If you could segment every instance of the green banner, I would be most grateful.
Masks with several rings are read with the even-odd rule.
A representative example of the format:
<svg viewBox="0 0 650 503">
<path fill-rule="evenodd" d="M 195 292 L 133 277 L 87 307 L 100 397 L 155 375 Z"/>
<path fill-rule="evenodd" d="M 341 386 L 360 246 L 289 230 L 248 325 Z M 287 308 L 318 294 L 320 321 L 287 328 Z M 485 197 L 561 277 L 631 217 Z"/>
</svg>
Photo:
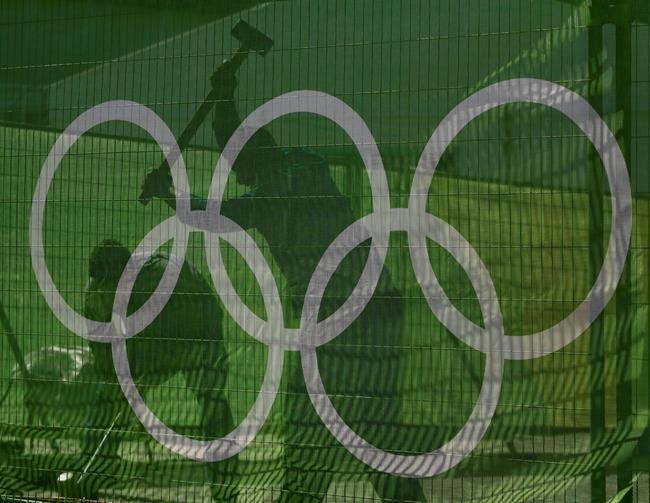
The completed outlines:
<svg viewBox="0 0 650 503">
<path fill-rule="evenodd" d="M 650 72 L 650 10 L 641 0 L 595 1 L 292 0 L 272 2 L 82 1 L 23 2 L 7 0 L 0 32 L 0 236 L 0 497 L 10 500 L 189 501 L 649 501 L 649 374 Z"/>
</svg>

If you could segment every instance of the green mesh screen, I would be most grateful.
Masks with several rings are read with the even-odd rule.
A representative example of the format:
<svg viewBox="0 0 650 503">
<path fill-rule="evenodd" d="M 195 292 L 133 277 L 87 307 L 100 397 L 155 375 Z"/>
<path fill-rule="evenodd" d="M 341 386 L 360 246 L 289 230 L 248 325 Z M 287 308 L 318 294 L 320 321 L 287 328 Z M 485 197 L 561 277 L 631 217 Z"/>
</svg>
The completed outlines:
<svg viewBox="0 0 650 503">
<path fill-rule="evenodd" d="M 10 501 L 564 501 L 648 501 L 650 190 L 650 10 L 645 0 L 411 0 L 163 1 L 1 0 L 0 39 L 0 497 Z"/>
</svg>

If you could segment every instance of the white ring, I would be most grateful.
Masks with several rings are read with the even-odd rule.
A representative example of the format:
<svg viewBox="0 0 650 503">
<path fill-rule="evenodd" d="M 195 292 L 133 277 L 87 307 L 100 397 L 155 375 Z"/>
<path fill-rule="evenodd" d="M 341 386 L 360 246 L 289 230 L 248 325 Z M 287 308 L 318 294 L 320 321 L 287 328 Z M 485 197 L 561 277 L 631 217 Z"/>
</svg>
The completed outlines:
<svg viewBox="0 0 650 503">
<path fill-rule="evenodd" d="M 301 359 L 306 386 L 315 410 L 332 435 L 352 454 L 365 464 L 380 471 L 406 477 L 429 477 L 445 472 L 463 460 L 478 444 L 489 426 L 497 405 L 503 377 L 503 353 L 499 347 L 503 334 L 503 322 L 494 286 L 484 265 L 471 245 L 449 224 L 429 214 L 422 215 L 424 221 L 414 222 L 408 209 L 393 209 L 383 215 L 373 215 L 365 219 L 378 218 L 388 222 L 392 231 L 406 230 L 428 237 L 445 249 L 455 258 L 467 273 L 478 298 L 485 325 L 483 336 L 487 341 L 490 349 L 484 352 L 486 356 L 486 365 L 483 382 L 478 399 L 467 422 L 451 440 L 433 452 L 416 455 L 399 455 L 385 451 L 371 444 L 357 434 L 339 415 L 326 392 L 320 375 L 315 347 L 304 346 L 301 350 Z M 360 232 L 358 243 L 347 243 L 348 251 L 371 235 Z M 367 222 L 366 226 L 361 225 L 360 230 L 371 228 L 373 223 Z M 421 251 L 426 256 L 426 247 Z M 337 247 L 327 249 L 337 251 Z M 342 258 L 346 254 L 337 254 Z"/>
<path fill-rule="evenodd" d="M 552 327 L 533 334 L 518 336 L 504 336 L 502 346 L 506 359 L 528 359 L 544 356 L 557 351 L 573 341 L 590 326 L 611 299 L 619 282 L 628 252 L 631 234 L 632 200 L 630 185 L 625 160 L 612 132 L 585 99 L 563 86 L 539 79 L 514 79 L 496 83 L 473 94 L 454 108 L 437 127 L 424 149 L 417 167 L 409 201 L 409 207 L 413 215 L 424 213 L 433 174 L 445 150 L 458 133 L 472 120 L 490 109 L 509 103 L 525 102 L 546 105 L 562 113 L 574 122 L 590 140 L 600 155 L 611 190 L 612 221 L 608 245 L 602 268 L 593 286 L 584 300 L 572 313 Z M 436 298 L 436 302 L 428 301 L 431 308 L 447 327 L 471 347 L 483 352 L 490 350 L 480 328 L 469 320 L 452 305 L 442 290 L 428 260 L 413 261 L 416 276 L 431 275 L 432 282 L 420 286 L 429 291 L 427 298 Z M 423 238 L 417 241 L 412 233 L 409 237 L 409 246 L 411 253 L 425 245 Z"/>
<path fill-rule="evenodd" d="M 137 388 L 130 371 L 125 336 L 112 339 L 113 365 L 121 387 L 128 402 L 145 429 L 159 442 L 174 452 L 194 460 L 203 461 L 216 461 L 235 456 L 253 440 L 267 418 L 278 391 L 282 373 L 284 353 L 280 347 L 269 346 L 267 369 L 260 391 L 254 404 L 240 425 L 223 438 L 207 441 L 195 440 L 173 431 L 150 410 Z M 134 257 L 141 257 L 136 263 L 143 265 L 148 257 L 168 241 L 174 227 L 168 224 L 176 219 L 168 219 L 148 234 L 138 246 L 130 261 L 135 263 Z M 139 271 L 130 274 L 125 272 L 120 281 L 113 309 L 114 322 L 125 317 L 130 293 Z M 282 320 L 282 311 L 277 309 L 269 315 L 276 319 Z M 161 305 L 150 308 L 157 315 L 165 306 Z M 168 300 L 174 287 L 172 286 L 164 301 Z M 167 269 L 177 270 L 181 268 L 168 265 Z M 139 326 L 129 326 L 128 329 L 135 329 Z M 164 277 L 159 284 L 166 283 Z"/>
<path fill-rule="evenodd" d="M 33 198 L 29 234 L 32 265 L 40 289 L 48 305 L 53 313 L 66 328 L 85 339 L 100 342 L 107 342 L 120 335 L 113 331 L 113 324 L 109 322 L 97 322 L 77 313 L 65 300 L 58 290 L 48 270 L 43 243 L 43 223 L 45 206 L 50 185 L 61 161 L 68 151 L 82 135 L 95 126 L 111 121 L 125 121 L 137 125 L 149 133 L 162 150 L 170 166 L 174 182 L 182 192 L 190 192 L 184 162 L 173 134 L 162 119 L 154 112 L 147 107 L 131 101 L 116 100 L 102 103 L 82 113 L 64 130 L 55 143 L 45 161 L 37 182 Z M 171 254 L 180 257 L 185 257 L 187 245 L 187 233 L 183 232 L 175 237 Z M 160 293 L 157 288 L 153 296 L 157 297 Z M 179 201 L 181 208 L 186 203 Z M 138 325 L 129 320 L 129 324 Z"/>
<path fill-rule="evenodd" d="M 387 178 L 375 140 L 362 118 L 344 102 L 330 95 L 315 91 L 296 91 L 277 96 L 252 112 L 233 133 L 225 146 L 217 164 L 210 188 L 206 212 L 210 220 L 222 218 L 220 211 L 227 180 L 235 160 L 245 145 L 256 132 L 273 120 L 291 113 L 312 113 L 329 119 L 342 128 L 356 145 L 368 173 L 372 194 L 373 211 L 384 212 L 389 208 L 389 194 Z M 300 331 L 288 329 L 268 330 L 268 323 L 261 319 L 244 304 L 232 284 L 225 270 L 220 250 L 219 239 L 233 240 L 244 239 L 249 245 L 236 246 L 233 242 L 228 242 L 241 253 L 245 253 L 248 264 L 258 280 L 268 313 L 268 305 L 279 301 L 276 284 L 267 262 L 253 241 L 246 232 L 242 231 L 243 237 L 234 237 L 229 233 L 220 235 L 208 234 L 205 239 L 206 253 L 215 288 L 231 317 L 247 332 L 264 344 L 281 344 L 286 350 L 298 350 L 303 343 Z M 346 313 L 351 303 L 350 299 L 320 329 L 341 332 L 338 318 L 358 316 L 366 304 L 353 305 L 351 314 Z M 387 251 L 388 233 L 384 232 L 373 237 L 370 251 L 383 264 Z M 367 261 L 358 283 L 377 285 L 381 271 L 372 261 Z"/>
</svg>

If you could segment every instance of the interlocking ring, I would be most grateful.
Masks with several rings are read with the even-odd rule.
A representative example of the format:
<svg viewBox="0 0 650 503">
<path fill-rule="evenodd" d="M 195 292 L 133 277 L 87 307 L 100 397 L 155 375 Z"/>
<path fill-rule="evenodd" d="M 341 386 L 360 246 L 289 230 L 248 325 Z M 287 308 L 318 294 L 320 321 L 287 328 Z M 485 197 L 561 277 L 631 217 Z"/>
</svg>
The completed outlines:
<svg viewBox="0 0 650 503">
<path fill-rule="evenodd" d="M 428 477 L 445 472 L 466 457 L 477 446 L 489 426 L 499 400 L 505 359 L 526 359 L 540 357 L 562 349 L 590 326 L 614 295 L 628 252 L 631 232 L 632 198 L 625 160 L 613 134 L 591 106 L 580 96 L 559 84 L 537 79 L 514 79 L 497 83 L 478 91 L 460 103 L 440 123 L 429 140 L 418 163 L 407 208 L 390 207 L 388 184 L 378 148 L 364 121 L 343 101 L 322 92 L 300 91 L 283 94 L 262 105 L 243 121 L 226 145 L 216 167 L 205 211 L 190 210 L 189 189 L 184 161 L 171 131 L 155 113 L 137 102 L 107 101 L 81 114 L 59 137 L 45 162 L 34 193 L 30 229 L 32 263 L 40 289 L 53 313 L 68 329 L 88 340 L 111 343 L 115 370 L 126 398 L 146 430 L 159 442 L 182 456 L 195 460 L 214 461 L 233 457 L 250 443 L 265 422 L 279 388 L 284 351 L 299 351 L 307 390 L 318 415 L 335 438 L 360 461 L 377 470 L 405 477 Z M 454 227 L 425 211 L 432 176 L 447 146 L 468 123 L 490 109 L 517 101 L 545 105 L 559 111 L 575 123 L 590 140 L 601 157 L 611 192 L 612 220 L 607 252 L 600 272 L 583 302 L 568 317 L 546 330 L 523 336 L 506 336 L 494 283 L 477 252 Z M 341 334 L 362 313 L 376 288 L 385 263 L 389 235 L 396 230 L 408 232 L 410 254 L 416 277 L 431 309 L 447 329 L 466 344 L 486 355 L 486 366 L 479 397 L 466 423 L 452 439 L 433 452 L 415 455 L 399 455 L 379 449 L 360 437 L 338 414 L 326 392 L 319 372 L 316 349 Z M 272 120 L 297 111 L 326 117 L 344 129 L 359 151 L 369 177 L 372 192 L 373 212 L 348 226 L 324 252 L 309 282 L 298 330 L 284 327 L 280 297 L 270 268 L 251 236 L 219 211 L 232 164 L 253 134 Z M 171 168 L 177 203 L 177 215 L 156 226 L 138 245 L 118 283 L 111 322 L 101 323 L 82 317 L 67 304 L 58 291 L 46 266 L 42 237 L 44 207 L 49 187 L 60 161 L 77 139 L 92 127 L 114 119 L 130 122 L 144 128 L 161 147 Z M 266 374 L 259 395 L 244 421 L 224 438 L 208 441 L 194 440 L 174 432 L 152 413 L 139 393 L 131 375 L 126 350 L 126 339 L 144 330 L 163 309 L 177 281 L 185 254 L 191 231 L 204 232 L 208 266 L 217 292 L 229 314 L 244 331 L 269 347 Z M 478 299 L 485 327 L 474 324 L 452 305 L 437 279 L 427 256 L 426 238 L 447 250 L 467 273 Z M 322 297 L 334 271 L 349 252 L 370 238 L 371 246 L 366 264 L 349 298 L 325 320 L 317 321 Z M 220 252 L 219 239 L 224 239 L 242 255 L 260 285 L 267 317 L 266 322 L 253 313 L 239 297 L 226 272 Z M 147 258 L 173 238 L 172 259 L 154 293 L 141 308 L 127 317 L 127 305 L 133 285 Z"/>
</svg>

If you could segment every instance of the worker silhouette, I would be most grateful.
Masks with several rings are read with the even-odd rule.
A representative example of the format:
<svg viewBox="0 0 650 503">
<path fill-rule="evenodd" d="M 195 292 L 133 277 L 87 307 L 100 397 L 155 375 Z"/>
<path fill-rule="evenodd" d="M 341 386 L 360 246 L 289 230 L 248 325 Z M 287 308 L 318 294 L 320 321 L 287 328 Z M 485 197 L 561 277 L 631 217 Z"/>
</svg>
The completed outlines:
<svg viewBox="0 0 650 503">
<path fill-rule="evenodd" d="M 180 272 L 173 292 L 162 311 L 150 325 L 127 342 L 131 375 L 144 394 L 149 386 L 160 385 L 178 373 L 182 374 L 199 407 L 202 433 L 207 438 L 219 438 L 230 432 L 234 427 L 230 406 L 223 392 L 227 375 L 227 357 L 223 343 L 222 324 L 222 312 L 212 289 L 199 272 L 189 263 L 159 252 L 148 258 L 142 257 L 142 268 L 137 277 L 128 306 L 129 315 L 140 308 L 155 290 L 167 268 L 176 267 Z M 101 437 L 113 418 L 120 417 L 119 426 L 123 428 L 130 417 L 128 406 L 116 381 L 111 344 L 96 342 L 89 342 L 94 364 L 87 368 L 84 377 L 87 381 L 97 383 L 91 413 L 85 426 L 89 429 L 84 442 L 84 452 L 89 453 L 103 442 L 93 470 L 101 472 L 101 464 L 116 459 L 119 443 L 113 435 L 102 442 Z M 85 316 L 106 323 L 111 320 L 117 285 L 131 255 L 130 251 L 115 240 L 105 240 L 94 248 L 89 263 L 90 282 L 85 295 Z M 235 501 L 238 491 L 237 456 L 220 463 L 206 465 L 208 483 L 215 501 Z"/>
<path fill-rule="evenodd" d="M 347 200 L 337 188 L 324 159 L 306 148 L 280 148 L 267 130 L 259 129 L 245 146 L 232 166 L 237 181 L 250 189 L 245 195 L 221 201 L 221 213 L 246 229 L 256 229 L 267 241 L 270 251 L 286 281 L 289 301 L 284 303 L 285 321 L 299 319 L 308 283 L 322 255 L 338 234 L 356 219 Z M 372 299 L 357 320 L 337 338 L 317 350 L 319 365 L 326 389 L 342 418 L 373 445 L 386 445 L 386 439 L 394 439 L 400 424 L 399 372 L 400 358 L 401 303 L 399 293 L 393 286 L 388 272 L 384 271 Z M 350 476 L 355 470 L 367 476 L 383 501 L 425 501 L 419 481 L 375 472 L 360 463 L 334 439 L 314 410 L 305 387 L 299 353 L 285 352 L 285 363 L 288 382 L 285 396 L 281 397 L 285 419 L 284 481 L 280 502 L 319 501 L 323 499 L 333 478 L 338 474 Z M 369 247 L 367 243 L 350 252 L 330 280 L 322 300 L 319 319 L 327 318 L 348 298 L 365 265 Z M 222 66 L 210 79 L 218 95 L 214 113 L 213 129 L 218 143 L 222 149 L 240 123 L 234 99 L 236 80 L 234 73 Z M 142 187 L 175 208 L 175 197 L 169 169 L 151 171 Z M 191 209 L 204 209 L 208 201 L 191 195 Z M 407 452 L 419 446 L 400 446 Z"/>
</svg>

